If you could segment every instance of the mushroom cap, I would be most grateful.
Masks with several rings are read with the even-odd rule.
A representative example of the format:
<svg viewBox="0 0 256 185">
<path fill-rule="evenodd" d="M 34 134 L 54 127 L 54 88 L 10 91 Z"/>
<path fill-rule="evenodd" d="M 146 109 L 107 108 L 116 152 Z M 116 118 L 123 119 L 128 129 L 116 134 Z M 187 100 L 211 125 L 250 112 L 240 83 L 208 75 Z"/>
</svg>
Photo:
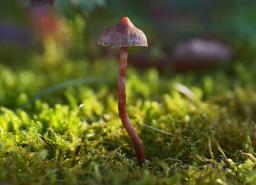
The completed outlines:
<svg viewBox="0 0 256 185">
<path fill-rule="evenodd" d="M 135 27 L 128 17 L 123 17 L 119 23 L 111 27 L 106 28 L 102 33 L 98 41 L 98 45 L 117 47 L 124 47 L 139 46 L 143 46 L 147 47 L 148 46 L 147 41 L 147 39 L 144 33 L 139 29 Z"/>
</svg>

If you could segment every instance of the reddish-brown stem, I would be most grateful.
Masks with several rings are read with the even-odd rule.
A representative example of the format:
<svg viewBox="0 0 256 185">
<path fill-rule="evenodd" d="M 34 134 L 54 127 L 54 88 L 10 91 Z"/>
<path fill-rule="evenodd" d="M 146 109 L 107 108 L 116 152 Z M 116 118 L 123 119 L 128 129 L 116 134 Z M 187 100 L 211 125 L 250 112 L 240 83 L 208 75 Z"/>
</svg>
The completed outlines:
<svg viewBox="0 0 256 185">
<path fill-rule="evenodd" d="M 135 150 L 138 161 L 141 165 L 145 160 L 145 158 L 143 146 L 142 142 L 135 129 L 131 123 L 129 119 L 128 114 L 126 108 L 126 71 L 127 65 L 128 51 L 127 53 L 128 48 L 127 47 L 124 47 L 120 48 L 120 61 L 118 87 L 118 105 L 119 115 L 121 119 L 122 123 L 126 130 L 131 140 Z"/>
</svg>

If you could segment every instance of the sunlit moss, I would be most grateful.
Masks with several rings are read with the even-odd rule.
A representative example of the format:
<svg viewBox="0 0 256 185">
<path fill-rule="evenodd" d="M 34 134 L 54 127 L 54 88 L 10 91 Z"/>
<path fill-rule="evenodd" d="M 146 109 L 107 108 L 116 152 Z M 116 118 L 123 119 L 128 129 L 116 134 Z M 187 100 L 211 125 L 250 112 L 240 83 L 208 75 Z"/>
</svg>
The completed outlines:
<svg viewBox="0 0 256 185">
<path fill-rule="evenodd" d="M 205 74 L 160 74 L 155 70 L 140 72 L 129 67 L 127 83 L 128 98 L 127 102 L 128 112 L 132 121 L 142 138 L 145 145 L 147 160 L 143 167 L 139 167 L 136 162 L 136 158 L 126 133 L 121 124 L 117 109 L 117 77 L 118 69 L 115 61 L 98 61 L 94 64 L 84 60 L 64 61 L 61 65 L 50 68 L 44 66 L 40 59 L 35 58 L 23 66 L 15 68 L 4 65 L 0 65 L 0 104 L 0 182 L 14 184 L 161 184 L 195 184 L 199 185 L 212 184 L 254 184 L 256 177 L 255 167 L 256 161 L 254 152 L 256 144 L 255 129 L 255 83 L 250 75 L 240 78 L 243 67 L 234 65 L 233 73 L 238 75 L 227 75 L 224 69 Z M 71 79 L 77 79 L 78 83 L 67 83 Z M 85 80 L 92 77 L 98 77 L 91 80 Z M 247 84 L 243 83 L 248 80 Z"/>
</svg>

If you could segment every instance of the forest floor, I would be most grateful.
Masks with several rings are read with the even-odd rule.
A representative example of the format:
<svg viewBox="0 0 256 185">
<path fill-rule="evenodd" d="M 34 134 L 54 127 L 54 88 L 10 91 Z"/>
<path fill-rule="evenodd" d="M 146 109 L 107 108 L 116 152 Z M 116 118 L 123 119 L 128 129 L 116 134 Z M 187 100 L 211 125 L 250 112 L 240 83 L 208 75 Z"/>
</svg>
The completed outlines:
<svg viewBox="0 0 256 185">
<path fill-rule="evenodd" d="M 211 184 L 224 185 L 256 184 L 256 156 L 254 150 L 256 146 L 256 69 L 256 59 L 233 60 L 225 66 L 206 71 L 177 74 L 170 71 L 160 74 L 154 69 L 142 72 L 129 68 L 127 83 L 127 105 L 130 118 L 138 131 L 144 143 L 147 160 L 141 168 L 137 163 L 135 154 L 130 141 L 120 122 L 117 107 L 117 85 L 118 65 L 115 61 L 104 59 L 91 63 L 84 60 L 68 60 L 56 65 L 47 65 L 39 58 L 34 58 L 29 62 L 20 61 L 12 64 L 0 63 L 0 184 L 64 184 L 117 185 L 121 184 L 146 185 L 154 184 L 161 185 L 182 185 L 186 184 L 201 185 Z"/>
</svg>

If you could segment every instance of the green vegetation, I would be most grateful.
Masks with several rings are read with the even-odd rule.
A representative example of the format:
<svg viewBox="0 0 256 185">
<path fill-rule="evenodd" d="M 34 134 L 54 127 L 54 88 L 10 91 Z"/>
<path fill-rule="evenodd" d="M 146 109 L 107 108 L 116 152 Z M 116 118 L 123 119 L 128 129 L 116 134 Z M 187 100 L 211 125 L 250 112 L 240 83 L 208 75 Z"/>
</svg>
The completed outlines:
<svg viewBox="0 0 256 185">
<path fill-rule="evenodd" d="M 255 184 L 256 178 L 256 157 L 254 151 L 256 145 L 255 128 L 256 113 L 255 68 L 255 62 L 239 61 L 234 61 L 225 67 L 203 73 L 175 74 L 169 71 L 160 75 L 154 70 L 139 72 L 129 67 L 127 84 L 128 104 L 128 110 L 131 118 L 143 139 L 148 160 L 142 168 L 137 165 L 137 161 L 128 137 L 122 126 L 118 116 L 116 97 L 116 84 L 118 68 L 115 61 L 102 60 L 91 63 L 83 60 L 67 61 L 48 67 L 38 58 L 33 58 L 30 62 L 20 61 L 17 65 L 1 63 L 0 68 L 0 107 L 0 182 L 14 184 L 128 184 L 203 184 Z M 193 92 L 181 93 L 180 83 Z M 68 79 L 79 79 L 68 83 Z"/>
</svg>

